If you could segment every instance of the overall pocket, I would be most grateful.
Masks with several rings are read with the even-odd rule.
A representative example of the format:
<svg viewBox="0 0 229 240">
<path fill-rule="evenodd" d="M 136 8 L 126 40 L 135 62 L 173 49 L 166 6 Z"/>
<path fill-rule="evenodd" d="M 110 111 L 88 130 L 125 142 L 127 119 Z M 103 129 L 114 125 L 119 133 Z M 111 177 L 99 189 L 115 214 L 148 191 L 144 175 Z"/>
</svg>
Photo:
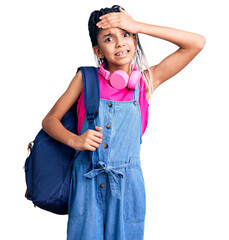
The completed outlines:
<svg viewBox="0 0 229 240">
<path fill-rule="evenodd" d="M 136 223 L 140 222 L 144 222 L 145 218 L 146 208 L 146 200 L 145 185 L 142 171 L 141 167 L 137 162 L 139 161 L 136 161 L 136 165 L 134 160 L 137 160 L 137 157 L 130 157 L 130 161 L 131 165 L 126 170 L 126 181 L 124 195 L 124 220 L 127 222 Z"/>
</svg>

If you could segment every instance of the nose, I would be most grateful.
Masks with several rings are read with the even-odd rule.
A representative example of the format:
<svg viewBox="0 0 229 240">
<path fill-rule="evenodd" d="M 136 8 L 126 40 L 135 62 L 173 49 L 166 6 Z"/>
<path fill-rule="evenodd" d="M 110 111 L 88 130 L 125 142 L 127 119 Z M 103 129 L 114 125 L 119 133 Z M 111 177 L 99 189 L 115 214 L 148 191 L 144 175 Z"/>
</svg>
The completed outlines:
<svg viewBox="0 0 229 240">
<path fill-rule="evenodd" d="M 116 47 L 120 47 L 125 46 L 124 42 L 122 38 L 117 38 Z"/>
</svg>

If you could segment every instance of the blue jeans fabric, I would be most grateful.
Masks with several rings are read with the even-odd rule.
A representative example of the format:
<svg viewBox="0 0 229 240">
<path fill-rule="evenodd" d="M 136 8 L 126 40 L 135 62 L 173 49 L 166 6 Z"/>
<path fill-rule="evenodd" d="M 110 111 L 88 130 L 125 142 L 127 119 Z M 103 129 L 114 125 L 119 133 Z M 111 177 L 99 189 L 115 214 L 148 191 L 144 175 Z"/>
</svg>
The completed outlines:
<svg viewBox="0 0 229 240">
<path fill-rule="evenodd" d="M 144 236 L 144 228 L 146 209 L 146 199 L 145 186 L 140 159 L 140 147 L 142 142 L 140 106 L 138 101 L 140 88 L 140 81 L 138 87 L 133 90 L 133 101 L 117 101 L 102 99 L 100 98 L 99 112 L 98 116 L 95 120 L 95 126 L 102 126 L 103 141 L 93 154 L 93 169 L 91 169 L 91 163 L 89 151 L 76 151 L 72 174 L 69 198 L 67 234 L 67 240 L 142 240 Z M 88 123 L 85 116 L 80 135 L 88 129 Z"/>
</svg>

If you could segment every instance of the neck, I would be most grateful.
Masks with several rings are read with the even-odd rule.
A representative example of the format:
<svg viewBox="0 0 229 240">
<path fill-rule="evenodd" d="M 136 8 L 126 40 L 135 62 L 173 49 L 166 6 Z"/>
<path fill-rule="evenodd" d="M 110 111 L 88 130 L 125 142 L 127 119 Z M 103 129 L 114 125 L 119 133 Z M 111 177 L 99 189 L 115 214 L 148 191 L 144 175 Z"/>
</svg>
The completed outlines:
<svg viewBox="0 0 229 240">
<path fill-rule="evenodd" d="M 130 67 L 130 63 L 123 65 L 115 65 L 111 64 L 107 63 L 109 64 L 105 67 L 106 70 L 110 72 L 110 76 L 114 71 L 119 70 L 121 70 L 125 72 L 130 76 L 131 72 Z"/>
</svg>

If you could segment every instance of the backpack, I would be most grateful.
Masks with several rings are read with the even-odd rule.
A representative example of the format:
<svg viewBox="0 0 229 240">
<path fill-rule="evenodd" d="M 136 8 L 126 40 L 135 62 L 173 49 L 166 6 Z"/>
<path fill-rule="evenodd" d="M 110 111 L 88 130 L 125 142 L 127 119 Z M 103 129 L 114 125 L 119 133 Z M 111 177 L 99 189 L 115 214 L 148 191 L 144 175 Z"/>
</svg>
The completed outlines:
<svg viewBox="0 0 229 240">
<path fill-rule="evenodd" d="M 30 142 L 28 148 L 30 152 L 29 156 L 26 159 L 24 167 L 26 184 L 27 186 L 25 197 L 33 202 L 34 206 L 37 206 L 42 209 L 57 214 L 68 214 L 68 197 L 69 193 L 72 169 L 76 152 L 76 150 L 52 138 L 42 129 L 41 129 L 36 136 L 34 141 Z M 94 119 L 98 116 L 99 107 L 100 93 L 98 75 L 98 68 L 92 67 L 78 67 L 77 73 L 81 68 L 83 79 L 85 108 L 86 112 L 86 116 L 89 123 L 89 129 L 95 129 Z M 76 109 L 78 101 L 66 112 L 61 121 L 64 127 L 75 134 L 77 133 L 77 120 Z M 88 151 L 92 161 L 93 151 L 85 150 Z"/>
</svg>

